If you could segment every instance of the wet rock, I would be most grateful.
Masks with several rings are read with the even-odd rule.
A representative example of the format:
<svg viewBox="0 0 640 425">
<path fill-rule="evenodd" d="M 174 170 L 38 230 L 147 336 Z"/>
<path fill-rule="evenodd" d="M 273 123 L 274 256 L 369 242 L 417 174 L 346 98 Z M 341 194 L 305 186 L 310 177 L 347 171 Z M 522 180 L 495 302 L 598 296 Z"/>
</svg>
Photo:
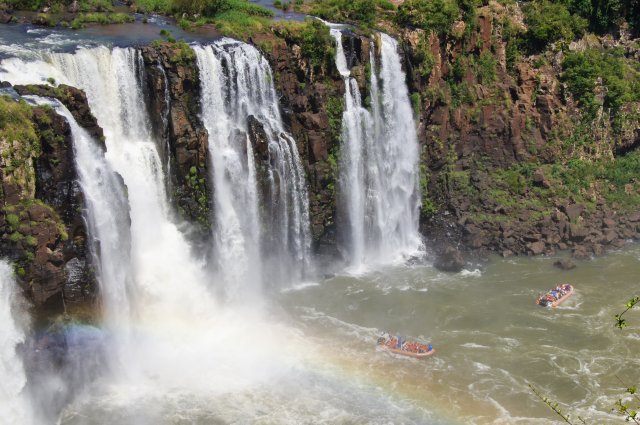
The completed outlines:
<svg viewBox="0 0 640 425">
<path fill-rule="evenodd" d="M 103 142 L 104 139 L 103 130 L 98 124 L 97 120 L 90 109 L 89 104 L 84 91 L 71 86 L 61 84 L 56 87 L 45 85 L 17 85 L 13 88 L 21 95 L 34 95 L 44 97 L 50 97 L 59 100 L 71 113 L 79 124 L 98 142 Z"/>
<path fill-rule="evenodd" d="M 19 281 L 23 286 L 27 295 L 37 307 L 54 297 L 62 295 L 67 303 L 74 302 L 92 301 L 96 288 L 94 279 L 89 271 L 85 224 L 82 214 L 84 203 L 75 164 L 70 128 L 66 120 L 49 108 L 33 107 L 31 120 L 39 145 L 37 149 L 16 149 L 16 143 L 5 141 L 0 142 L 0 181 L 3 210 L 0 216 L 0 255 L 12 261 Z M 73 279 L 77 290 L 64 291 Z M 5 162 L 5 158 L 11 162 L 11 168 Z M 20 145 L 23 141 L 14 141 Z"/>
<path fill-rule="evenodd" d="M 533 242 L 528 244 L 527 246 L 531 254 L 535 255 L 539 255 L 545 252 L 545 243 L 541 241 L 537 241 L 539 242 Z"/>
<path fill-rule="evenodd" d="M 575 259 L 580 260 L 586 260 L 590 259 L 590 256 L 585 247 L 581 245 L 577 245 L 574 249 L 572 253 L 572 257 Z"/>
<path fill-rule="evenodd" d="M 268 149 L 269 141 L 265 130 L 263 125 L 252 115 L 250 115 L 247 120 L 247 123 L 249 139 L 259 157 L 264 161 L 268 160 Z"/>
<path fill-rule="evenodd" d="M 610 244 L 617 239 L 618 239 L 618 237 L 617 233 L 613 230 L 609 230 L 604 233 L 603 240 L 606 243 Z"/>
<path fill-rule="evenodd" d="M 598 257 L 603 256 L 605 252 L 603 245 L 599 244 L 594 244 L 592 247 L 592 251 L 595 256 Z"/>
<path fill-rule="evenodd" d="M 576 264 L 570 259 L 562 259 L 553 263 L 554 266 L 559 268 L 563 270 L 570 270 L 576 268 Z"/>
<path fill-rule="evenodd" d="M 14 18 L 12 14 L 11 14 L 6 10 L 0 10 L 0 23 L 3 24 L 7 24 L 11 22 Z"/>
<path fill-rule="evenodd" d="M 146 97 L 152 120 L 152 127 L 157 133 L 157 137 L 164 142 L 158 147 L 163 163 L 169 163 L 172 173 L 173 193 L 171 198 L 182 217 L 194 225 L 194 236 L 202 241 L 209 236 L 212 217 L 212 174 L 209 169 L 208 134 L 200 118 L 200 102 L 194 101 L 200 97 L 199 89 L 200 85 L 198 70 L 195 60 L 195 55 L 190 55 L 183 51 L 185 47 L 176 43 L 155 43 L 140 49 L 144 64 L 144 79 L 147 84 Z"/>
<path fill-rule="evenodd" d="M 590 231 L 586 228 L 574 223 L 570 223 L 569 226 L 570 237 L 571 241 L 578 242 L 582 241 L 588 236 L 589 232 Z"/>
<path fill-rule="evenodd" d="M 434 267 L 440 270 L 448 272 L 460 272 L 464 267 L 465 263 L 464 258 L 461 252 L 457 249 L 451 246 L 447 246 L 441 254 L 439 254 L 434 263 Z"/>
</svg>

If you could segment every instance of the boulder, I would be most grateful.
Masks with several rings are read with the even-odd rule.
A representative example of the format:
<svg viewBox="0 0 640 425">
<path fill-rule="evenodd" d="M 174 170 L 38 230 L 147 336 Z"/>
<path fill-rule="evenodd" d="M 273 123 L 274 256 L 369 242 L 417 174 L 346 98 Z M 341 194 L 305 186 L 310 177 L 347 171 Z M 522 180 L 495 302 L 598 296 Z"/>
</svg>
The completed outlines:
<svg viewBox="0 0 640 425">
<path fill-rule="evenodd" d="M 563 207 L 563 210 L 570 220 L 573 221 L 577 220 L 577 219 L 585 209 L 584 205 L 578 204 L 570 204 Z"/>
<path fill-rule="evenodd" d="M 559 268 L 563 270 L 570 270 L 575 268 L 576 266 L 575 262 L 570 259 L 562 259 L 553 263 L 554 266 Z"/>
<path fill-rule="evenodd" d="M 531 254 L 535 255 L 539 255 L 545 252 L 545 243 L 541 241 L 536 241 L 538 242 L 534 242 L 527 244 L 527 247 Z"/>
<path fill-rule="evenodd" d="M 547 179 L 546 178 L 542 169 L 537 169 L 532 176 L 533 184 L 539 187 L 547 188 L 547 189 L 551 187 L 551 185 Z"/>
<path fill-rule="evenodd" d="M 579 245 L 574 248 L 572 255 L 574 259 L 581 260 L 585 260 L 590 259 L 590 256 L 585 247 L 581 245 Z"/>
<path fill-rule="evenodd" d="M 583 241 L 589 234 L 589 233 L 588 229 L 573 223 L 570 223 L 569 227 L 570 231 L 570 237 L 572 241 L 577 242 Z"/>
<path fill-rule="evenodd" d="M 459 272 L 464 268 L 465 262 L 462 253 L 457 249 L 451 246 L 447 246 L 441 254 L 439 255 L 434 263 L 434 267 L 440 270 L 448 272 Z"/>
</svg>

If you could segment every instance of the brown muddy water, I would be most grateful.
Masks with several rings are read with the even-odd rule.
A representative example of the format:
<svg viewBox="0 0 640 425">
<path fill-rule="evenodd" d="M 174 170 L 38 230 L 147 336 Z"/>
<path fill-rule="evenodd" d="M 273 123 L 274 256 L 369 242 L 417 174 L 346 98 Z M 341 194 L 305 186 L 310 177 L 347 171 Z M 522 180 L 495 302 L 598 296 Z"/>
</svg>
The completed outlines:
<svg viewBox="0 0 640 425">
<path fill-rule="evenodd" d="M 339 276 L 319 282 L 308 282 L 283 290 L 268 302 L 267 315 L 232 312 L 222 306 L 220 316 L 202 327 L 161 323 L 138 327 L 142 338 L 157 334 L 151 327 L 182 336 L 186 359 L 203 352 L 211 365 L 193 373 L 188 365 L 175 362 L 176 386 L 170 386 L 165 379 L 152 376 L 115 379 L 101 383 L 64 411 L 61 424 L 216 424 L 220 423 L 259 424 L 538 424 L 562 423 L 530 390 L 529 383 L 556 402 L 565 411 L 594 424 L 623 423 L 611 410 L 625 390 L 618 377 L 629 385 L 640 383 L 640 312 L 628 313 L 629 328 L 616 330 L 613 315 L 622 311 L 626 300 L 639 291 L 640 247 L 634 247 L 580 264 L 572 271 L 561 271 L 552 266 L 556 258 L 494 258 L 477 269 L 455 274 L 440 273 L 430 266 L 400 266 L 371 271 L 358 276 Z M 376 350 L 375 340 L 384 330 L 432 343 L 438 352 L 430 359 L 414 360 Z M 536 306 L 536 295 L 561 282 L 571 282 L 577 293 L 557 309 Z"/>
</svg>

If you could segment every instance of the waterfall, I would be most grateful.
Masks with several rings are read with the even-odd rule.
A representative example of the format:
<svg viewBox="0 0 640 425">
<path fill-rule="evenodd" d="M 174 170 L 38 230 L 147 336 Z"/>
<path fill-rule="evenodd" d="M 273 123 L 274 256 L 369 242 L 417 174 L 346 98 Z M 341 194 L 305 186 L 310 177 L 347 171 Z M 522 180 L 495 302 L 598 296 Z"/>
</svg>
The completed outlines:
<svg viewBox="0 0 640 425">
<path fill-rule="evenodd" d="M 121 180 L 108 163 L 97 143 L 76 121 L 67 108 L 58 101 L 36 98 L 37 103 L 50 105 L 67 120 L 70 126 L 73 140 L 74 157 L 81 187 L 86 205 L 84 213 L 93 254 L 93 261 L 105 308 L 105 323 L 107 328 L 119 330 L 118 335 L 126 339 L 130 337 L 131 296 L 129 292 L 131 284 L 130 277 L 131 272 L 129 261 L 130 252 L 129 207 L 125 188 Z"/>
<path fill-rule="evenodd" d="M 375 163 L 376 172 L 369 173 L 378 185 L 375 210 L 373 228 L 379 233 L 378 258 L 388 258 L 396 253 L 413 254 L 422 244 L 418 229 L 420 201 L 419 184 L 419 160 L 420 154 L 413 111 L 410 101 L 396 41 L 388 35 L 380 33 L 380 69 L 377 78 L 374 54 L 375 49 L 371 49 L 371 96 L 374 107 L 376 127 L 376 145 L 372 146 L 369 163 Z"/>
<path fill-rule="evenodd" d="M 205 314 L 212 308 L 203 294 L 207 293 L 202 262 L 193 257 L 189 243 L 172 220 L 165 183 L 165 177 L 156 141 L 152 138 L 151 121 L 143 98 L 141 73 L 143 69 L 141 54 L 134 49 L 108 48 L 100 47 L 93 49 L 84 49 L 72 54 L 51 54 L 50 59 L 51 64 L 64 75 L 70 84 L 85 90 L 90 106 L 105 134 L 107 150 L 105 155 L 110 165 L 122 176 L 127 187 L 130 206 L 131 228 L 131 263 L 134 286 L 129 292 L 140 298 L 135 313 L 150 320 L 157 315 L 173 313 Z M 126 226 L 130 223 L 120 223 Z"/>
<path fill-rule="evenodd" d="M 229 298 L 243 296 L 260 291 L 264 274 L 275 280 L 300 278 L 310 265 L 309 254 L 311 240 L 309 222 L 308 197 L 302 164 L 294 140 L 284 129 L 281 119 L 270 66 L 254 47 L 227 38 L 208 46 L 195 46 L 201 84 L 202 119 L 209 134 L 209 147 L 213 170 L 215 217 L 214 236 L 218 267 Z M 257 176 L 258 172 L 261 183 L 267 182 L 266 199 L 260 199 Z M 255 159 L 265 157 L 266 165 Z"/>
<path fill-rule="evenodd" d="M 418 180 L 419 149 L 412 111 L 396 41 L 385 34 L 380 34 L 380 66 L 377 65 L 373 43 L 370 53 L 371 76 L 370 87 L 371 112 L 363 106 L 357 81 L 351 75 L 343 47 L 341 26 L 329 24 L 331 34 L 336 42 L 336 65 L 345 82 L 344 109 L 342 120 L 342 143 L 339 169 L 340 203 L 346 214 L 346 226 L 348 260 L 353 269 L 357 269 L 363 265 L 394 261 L 415 253 L 421 246 L 418 225 L 420 198 Z"/>
<path fill-rule="evenodd" d="M 81 155 L 84 134 L 73 132 L 80 178 L 87 201 L 89 229 L 93 238 L 99 239 L 98 253 L 100 257 L 99 277 L 108 324 L 116 337 L 115 364 L 114 372 L 126 376 L 156 376 L 171 381 L 177 379 L 170 365 L 177 362 L 179 353 L 173 347 L 181 345 L 172 334 L 145 333 L 146 339 L 141 337 L 139 329 L 152 329 L 170 320 L 172 328 L 187 328 L 216 312 L 217 306 L 209 292 L 203 260 L 192 254 L 192 247 L 173 219 L 166 191 L 165 176 L 158 149 L 159 143 L 153 138 L 148 111 L 143 99 L 142 60 L 139 52 L 133 49 L 99 47 L 90 49 L 81 49 L 74 53 L 42 54 L 42 60 L 25 63 L 17 58 L 3 61 L 3 78 L 15 83 L 21 82 L 38 83 L 49 77 L 84 90 L 91 108 L 104 132 L 106 145 L 105 164 L 89 154 Z M 109 192 L 110 179 L 115 178 L 114 172 L 121 176 L 126 188 L 130 220 L 122 219 L 116 210 L 124 208 L 125 199 L 118 202 L 108 198 L 125 195 Z M 148 360 L 157 352 L 167 352 L 166 356 L 154 362 Z M 116 242 L 118 235 L 130 235 L 130 241 Z M 112 258 L 107 257 L 112 248 Z"/>
<path fill-rule="evenodd" d="M 0 337 L 2 341 L 0 348 L 0 398 L 0 423 L 7 424 L 23 424 L 27 425 L 32 422 L 30 407 L 25 399 L 24 390 L 27 380 L 22 360 L 16 351 L 17 347 L 25 341 L 25 335 L 18 318 L 16 295 L 14 291 L 17 287 L 14 281 L 11 265 L 4 261 L 0 261 Z"/>
<path fill-rule="evenodd" d="M 111 371 L 105 376 L 114 382 L 144 386 L 150 392 L 179 388 L 212 388 L 224 391 L 260 380 L 276 372 L 269 367 L 281 364 L 279 333 L 265 325 L 261 310 L 250 303 L 251 297 L 259 298 L 264 274 L 274 276 L 292 271 L 301 275 L 309 263 L 310 238 L 307 197 L 302 165 L 294 141 L 282 125 L 270 67 L 254 48 L 236 42 L 196 48 L 203 84 L 202 114 L 209 131 L 215 183 L 216 254 L 228 283 L 227 297 L 236 301 L 229 309 L 217 302 L 211 291 L 221 283 L 207 274 L 206 255 L 197 255 L 181 230 L 169 205 L 164 165 L 159 152 L 164 142 L 153 129 L 143 94 L 142 57 L 137 49 L 99 47 L 68 53 L 39 53 L 39 60 L 4 59 L 0 77 L 15 84 L 44 83 L 48 78 L 85 90 L 90 107 L 104 131 L 106 151 L 102 156 L 96 141 L 79 127 L 64 108 L 56 104 L 56 110 L 67 118 L 71 126 L 78 173 L 86 200 L 86 216 L 90 240 L 95 241 L 96 264 L 105 314 L 105 327 L 114 348 L 109 351 Z M 260 357 L 246 347 L 256 344 L 262 349 Z"/>
<path fill-rule="evenodd" d="M 348 223 L 349 262 L 356 267 L 366 261 L 365 247 L 366 239 L 365 228 L 366 200 L 365 161 L 362 156 L 366 154 L 364 149 L 365 143 L 373 138 L 372 118 L 370 113 L 362 105 L 359 87 L 355 78 L 351 77 L 342 43 L 342 32 L 336 27 L 331 26 L 330 32 L 336 41 L 336 65 L 345 82 L 344 109 L 342 120 L 342 147 L 339 170 L 341 204 L 346 206 L 346 216 Z"/>
</svg>

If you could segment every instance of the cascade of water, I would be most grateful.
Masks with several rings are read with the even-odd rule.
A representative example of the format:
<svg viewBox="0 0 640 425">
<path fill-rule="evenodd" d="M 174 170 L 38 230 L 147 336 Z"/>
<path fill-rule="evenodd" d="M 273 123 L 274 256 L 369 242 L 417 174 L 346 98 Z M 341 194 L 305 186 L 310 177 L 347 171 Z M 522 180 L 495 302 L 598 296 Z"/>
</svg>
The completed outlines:
<svg viewBox="0 0 640 425">
<path fill-rule="evenodd" d="M 130 258 L 129 207 L 125 188 L 121 180 L 108 163 L 97 143 L 76 121 L 66 107 L 56 100 L 52 101 L 39 98 L 35 102 L 53 106 L 57 113 L 65 117 L 71 128 L 73 143 L 74 157 L 86 205 L 84 213 L 90 235 L 95 268 L 105 306 L 105 321 L 108 328 L 118 330 L 117 335 L 126 341 L 130 337 L 131 289 L 129 256 Z"/>
<path fill-rule="evenodd" d="M 194 46 L 200 73 L 202 97 L 202 119 L 208 131 L 213 172 L 215 213 L 215 241 L 220 273 L 227 289 L 227 295 L 231 298 L 260 290 L 263 273 L 280 280 L 288 276 L 294 278 L 300 277 L 309 266 L 310 235 L 308 201 L 303 169 L 294 140 L 283 128 L 274 87 L 272 73 L 268 63 L 253 46 L 227 39 L 208 46 Z M 251 142 L 249 126 L 266 138 L 268 163 L 265 168 L 254 162 L 254 147 Z M 268 182 L 267 199 L 259 200 L 258 184 L 256 180 L 256 171 Z M 263 201 L 266 208 L 258 212 L 258 201 Z"/>
<path fill-rule="evenodd" d="M 0 397 L 0 422 L 4 424 L 30 424 L 32 420 L 27 402 L 24 396 L 24 390 L 27 380 L 22 360 L 16 351 L 18 345 L 24 343 L 25 335 L 17 318 L 15 290 L 17 287 L 14 281 L 12 269 L 10 265 L 4 261 L 0 261 L 0 337 L 2 341 L 0 348 Z"/>
<path fill-rule="evenodd" d="M 340 193 L 341 205 L 345 205 L 348 228 L 348 248 L 350 265 L 357 266 L 365 262 L 366 256 L 365 250 L 366 234 L 365 230 L 366 198 L 365 160 L 362 156 L 366 154 L 364 146 L 373 136 L 371 115 L 362 105 L 360 93 L 356 79 L 350 76 L 350 72 L 345 55 L 342 43 L 342 33 L 339 27 L 330 25 L 330 32 L 336 41 L 336 65 L 345 82 L 344 109 L 342 120 L 342 154 L 340 160 Z"/>
<path fill-rule="evenodd" d="M 134 49 L 100 48 L 78 50 L 73 54 L 43 54 L 43 60 L 26 63 L 18 59 L 3 61 L 3 77 L 12 82 L 40 83 L 49 76 L 59 81 L 85 90 L 91 108 L 104 131 L 107 150 L 104 156 L 110 168 L 123 177 L 130 208 L 130 220 L 118 220 L 116 234 L 125 235 L 130 231 L 130 251 L 125 243 L 119 246 L 120 252 L 110 259 L 101 258 L 101 285 L 107 298 L 113 293 L 113 299 L 105 304 L 111 324 L 131 327 L 137 323 L 137 328 L 153 327 L 168 320 L 181 329 L 200 322 L 218 308 L 209 294 L 203 261 L 193 257 L 190 245 L 172 218 L 167 196 L 162 164 L 150 126 L 150 119 L 143 99 L 140 72 L 142 66 L 140 53 Z M 143 344 L 138 337 L 129 344 L 116 349 L 121 366 L 117 371 L 132 377 L 142 374 L 177 379 L 169 365 L 175 363 L 174 351 L 159 344 L 177 345 L 167 335 L 168 341 L 154 339 Z M 87 201 L 88 217 L 96 220 L 95 226 L 90 223 L 90 231 L 109 232 L 107 224 L 99 218 L 108 212 L 93 210 L 110 201 L 103 199 Z M 85 166 L 94 168 L 88 175 L 89 182 L 83 182 L 83 189 L 87 190 L 102 183 L 90 180 L 105 177 L 95 170 L 96 164 L 89 160 Z M 126 290 L 108 287 L 112 282 L 103 281 L 108 275 L 127 282 Z M 145 354 L 166 350 L 170 358 L 151 363 Z M 97 234 L 101 244 L 111 244 L 110 239 Z M 100 255 L 104 256 L 106 247 L 100 246 Z M 79 164 L 81 179 L 83 164 Z M 115 204 L 103 209 L 117 208 Z M 128 299 L 129 311 L 125 308 Z"/>
<path fill-rule="evenodd" d="M 203 262 L 197 261 L 190 253 L 191 247 L 170 217 L 161 164 L 155 142 L 148 127 L 149 119 L 141 94 L 142 81 L 138 79 L 139 55 L 135 50 L 97 48 L 69 54 L 43 55 L 43 60 L 27 62 L 16 59 L 3 61 L 0 77 L 15 83 L 41 83 L 51 76 L 59 82 L 76 86 L 85 90 L 92 110 L 105 132 L 107 151 L 104 156 L 109 166 L 123 177 L 130 206 L 130 284 L 126 291 L 132 311 L 128 315 L 116 305 L 106 305 L 116 319 L 129 324 L 131 342 L 116 350 L 120 366 L 109 375 L 109 382 L 116 385 L 135 386 L 133 393 L 151 397 L 190 391 L 216 391 L 227 392 L 236 388 L 252 388 L 254 382 L 266 380 L 283 368 L 281 332 L 266 326 L 260 310 L 250 303 L 235 304 L 233 309 L 222 308 L 209 293 Z M 246 179 L 256 181 L 252 154 L 246 155 Z M 246 181 L 238 180 L 238 185 L 247 186 L 251 197 L 257 199 L 255 183 L 248 186 Z M 89 210 L 88 217 L 99 217 L 98 212 Z M 117 262 L 108 265 L 104 260 L 103 267 L 118 267 Z M 97 203 L 87 202 L 87 208 L 97 208 Z M 246 76 L 246 65 L 237 72 Z M 129 222 L 123 220 L 119 225 L 129 227 Z M 242 145 L 250 151 L 252 146 L 247 142 Z M 257 204 L 253 203 L 254 213 L 258 217 Z M 247 93 L 241 102 L 250 102 Z M 265 96 L 265 90 L 255 95 Z M 109 339 L 117 344 L 121 339 Z"/>
<path fill-rule="evenodd" d="M 205 280 L 202 263 L 193 258 L 189 244 L 170 218 L 170 210 L 164 183 L 164 175 L 160 158 L 150 130 L 150 120 L 143 98 L 140 74 L 143 65 L 140 53 L 136 50 L 115 48 L 111 50 L 102 47 L 94 49 L 81 50 L 74 54 L 55 54 L 50 57 L 52 64 L 63 73 L 72 84 L 85 90 L 91 107 L 104 130 L 107 148 L 106 157 L 114 169 L 122 176 L 127 187 L 131 213 L 131 252 L 135 289 L 142 292 L 143 305 L 137 306 L 149 314 L 163 314 L 176 309 L 202 313 L 211 308 L 206 301 Z"/>
<path fill-rule="evenodd" d="M 367 263 L 389 262 L 416 252 L 421 244 L 418 228 L 418 217 L 420 198 L 418 182 L 419 151 L 414 121 L 396 42 L 385 34 L 381 34 L 381 65 L 378 71 L 373 44 L 370 52 L 371 72 L 370 88 L 371 112 L 363 107 L 356 79 L 351 77 L 342 42 L 341 26 L 329 24 L 331 34 L 336 42 L 336 65 L 345 82 L 344 109 L 342 120 L 342 142 L 340 168 L 340 202 L 346 213 L 347 249 L 350 265 L 356 269 Z"/>
<path fill-rule="evenodd" d="M 421 247 L 422 241 L 418 230 L 420 201 L 419 182 L 419 161 L 420 153 L 413 111 L 410 101 L 396 41 L 386 34 L 380 33 L 380 66 L 378 78 L 376 80 L 374 49 L 371 49 L 372 72 L 371 89 L 371 97 L 374 101 L 376 145 L 372 147 L 371 162 L 376 163 L 377 173 L 372 173 L 378 186 L 375 210 L 376 222 L 374 226 L 379 235 L 378 258 L 390 258 L 399 254 L 406 255 L 413 254 Z"/>
</svg>

